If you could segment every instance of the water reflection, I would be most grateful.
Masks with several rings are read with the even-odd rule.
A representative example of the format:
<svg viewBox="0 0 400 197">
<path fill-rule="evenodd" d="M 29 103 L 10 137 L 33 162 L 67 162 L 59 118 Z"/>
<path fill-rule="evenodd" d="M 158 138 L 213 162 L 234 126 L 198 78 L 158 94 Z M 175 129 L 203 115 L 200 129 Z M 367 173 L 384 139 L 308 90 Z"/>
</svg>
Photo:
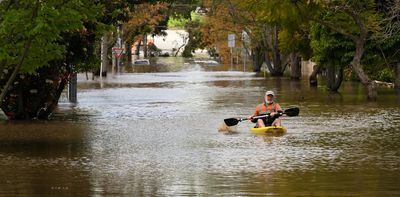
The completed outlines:
<svg viewBox="0 0 400 197">
<path fill-rule="evenodd" d="M 1 180 L 0 189 L 0 195 L 5 196 L 20 195 L 29 196 L 41 196 L 46 195 L 67 196 L 79 194 L 86 195 L 90 195 L 90 183 L 88 179 L 87 165 L 90 160 L 84 152 L 86 148 L 84 143 L 85 139 L 86 126 L 67 122 L 60 122 L 54 121 L 50 123 L 42 122 L 12 122 L 0 125 L 0 159 L 2 167 L 0 173 Z"/>
<path fill-rule="evenodd" d="M 216 66 L 188 65 L 183 61 L 173 65 L 142 66 L 141 70 L 135 67 L 130 72 L 107 78 L 102 81 L 86 81 L 83 74 L 79 80 L 79 104 L 69 105 L 64 97 L 52 122 L 14 122 L 0 125 L 0 162 L 2 166 L 1 174 L 0 195 L 54 195 L 76 196 L 81 195 L 172 196 L 195 195 L 211 196 L 217 194 L 227 196 L 272 195 L 291 196 L 295 195 L 316 196 L 358 195 L 367 196 L 399 196 L 398 186 L 400 170 L 400 112 L 398 96 L 393 90 L 380 89 L 381 96 L 376 104 L 365 101 L 365 90 L 357 83 L 344 83 L 338 95 L 330 95 L 323 86 L 309 87 L 307 80 L 291 81 L 287 78 L 262 78 L 250 72 L 227 72 L 231 67 L 223 65 Z M 234 135 L 224 135 L 216 131 L 226 117 L 247 117 L 262 100 L 265 90 L 274 89 L 282 107 L 299 106 L 301 110 L 299 117 L 283 118 L 289 133 L 282 136 L 253 136 L 247 130 L 253 126 L 249 121 L 238 124 Z"/>
</svg>

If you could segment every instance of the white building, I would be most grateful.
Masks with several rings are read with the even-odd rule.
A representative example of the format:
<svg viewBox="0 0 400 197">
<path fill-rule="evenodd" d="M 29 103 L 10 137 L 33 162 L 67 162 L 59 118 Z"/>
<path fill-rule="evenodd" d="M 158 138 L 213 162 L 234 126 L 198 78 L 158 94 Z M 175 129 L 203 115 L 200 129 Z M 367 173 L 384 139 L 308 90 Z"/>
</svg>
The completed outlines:
<svg viewBox="0 0 400 197">
<path fill-rule="evenodd" d="M 179 55 L 184 50 L 184 46 L 187 45 L 189 33 L 184 30 L 166 30 L 167 36 L 154 36 L 154 41 L 152 36 L 148 36 L 148 41 L 152 40 L 157 47 L 158 48 L 162 50 L 162 54 L 168 53 L 170 56 L 174 56 L 174 55 L 178 49 L 179 51 Z"/>
</svg>

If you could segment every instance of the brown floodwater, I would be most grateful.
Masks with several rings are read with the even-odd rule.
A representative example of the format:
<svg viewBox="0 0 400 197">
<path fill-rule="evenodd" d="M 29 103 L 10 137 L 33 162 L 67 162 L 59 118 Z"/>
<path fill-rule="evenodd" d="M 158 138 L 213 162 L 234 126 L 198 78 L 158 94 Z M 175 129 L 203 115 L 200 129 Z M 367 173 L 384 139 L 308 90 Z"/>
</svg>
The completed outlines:
<svg viewBox="0 0 400 197">
<path fill-rule="evenodd" d="M 79 75 L 78 104 L 71 104 L 63 97 L 52 121 L 12 122 L 0 123 L 0 196 L 216 196 L 400 196 L 400 96 L 392 89 L 380 88 L 378 102 L 366 102 L 365 90 L 359 83 L 345 82 L 340 90 L 340 94 L 331 94 L 321 85 L 316 88 L 309 87 L 306 76 L 302 81 L 292 81 L 288 78 L 277 78 L 258 76 L 240 67 L 229 72 L 231 66 L 187 64 L 181 59 L 177 61 L 169 59 L 172 63 L 165 65 L 126 67 L 127 72 L 113 77 L 109 76 L 101 81 L 86 81 L 84 75 Z M 277 101 L 285 108 L 296 106 L 300 108 L 300 115 L 296 117 L 285 117 L 283 123 L 288 129 L 288 133 L 280 137 L 256 136 L 249 133 L 250 122 L 242 122 L 234 129 L 238 132 L 228 135 L 217 132 L 224 118 L 235 117 L 248 117 L 262 100 L 264 92 L 271 89 L 277 91 Z"/>
</svg>

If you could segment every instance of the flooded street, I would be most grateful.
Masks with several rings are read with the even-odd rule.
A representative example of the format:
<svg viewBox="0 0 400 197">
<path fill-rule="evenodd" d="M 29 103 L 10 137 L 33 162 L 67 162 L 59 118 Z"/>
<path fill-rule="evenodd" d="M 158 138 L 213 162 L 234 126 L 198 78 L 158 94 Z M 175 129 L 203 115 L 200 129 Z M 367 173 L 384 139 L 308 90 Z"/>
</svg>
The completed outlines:
<svg viewBox="0 0 400 197">
<path fill-rule="evenodd" d="M 172 66 L 137 66 L 126 68 L 127 72 L 113 77 L 109 76 L 101 82 L 86 80 L 83 74 L 78 77 L 78 104 L 69 104 L 64 97 L 60 102 L 59 109 L 50 122 L 13 122 L 0 124 L 0 196 L 235 196 L 400 196 L 400 97 L 391 89 L 380 89 L 378 101 L 373 103 L 366 102 L 365 89 L 358 83 L 346 82 L 338 94 L 329 94 L 323 86 L 316 88 L 309 87 L 306 76 L 300 81 L 292 81 L 287 78 L 266 78 L 247 71 L 230 71 L 230 66 L 206 66 L 180 63 Z M 257 104 L 262 102 L 264 92 L 271 89 L 277 92 L 277 99 L 283 108 L 298 106 L 301 114 L 297 117 L 285 117 L 283 123 L 288 129 L 288 133 L 280 137 L 257 136 L 250 134 L 249 128 L 253 126 L 250 122 L 242 122 L 236 127 L 237 132 L 228 135 L 217 132 L 224 118 L 249 116 L 253 113 Z"/>
</svg>

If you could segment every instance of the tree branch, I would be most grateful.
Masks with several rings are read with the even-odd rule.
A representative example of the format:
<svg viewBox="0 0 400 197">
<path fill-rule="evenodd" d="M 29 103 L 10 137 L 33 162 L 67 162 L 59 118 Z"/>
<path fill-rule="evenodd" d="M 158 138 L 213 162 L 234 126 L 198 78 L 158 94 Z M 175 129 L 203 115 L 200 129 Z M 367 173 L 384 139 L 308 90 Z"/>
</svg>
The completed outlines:
<svg viewBox="0 0 400 197">
<path fill-rule="evenodd" d="M 359 39 L 358 37 L 353 35 L 353 34 L 347 32 L 343 29 L 332 24 L 322 20 L 318 18 L 311 18 L 311 20 L 312 20 L 326 27 L 327 27 L 332 30 L 354 41 L 354 42 Z"/>
<path fill-rule="evenodd" d="M 301 16 L 308 20 L 313 21 L 322 25 L 348 38 L 354 41 L 355 43 L 358 39 L 358 37 L 348 32 L 342 28 L 339 27 L 334 25 L 334 24 L 327 22 L 317 17 L 311 16 L 308 14 L 303 13 L 301 9 L 297 3 L 299 3 L 300 2 L 295 2 L 294 5 L 298 12 L 300 16 Z"/>
<path fill-rule="evenodd" d="M 31 37 L 29 37 L 25 42 L 23 51 L 19 59 L 18 63 L 15 68 L 13 72 L 5 85 L 0 95 L 0 107 L 3 103 L 3 101 L 9 88 L 14 81 L 27 56 L 30 49 L 33 38 Z M 31 22 L 36 18 L 38 13 L 40 1 L 39 3 L 39 0 L 35 3 L 37 4 L 33 11 L 31 19 Z"/>
<path fill-rule="evenodd" d="M 366 39 L 368 34 L 368 30 L 366 28 L 365 24 L 360 17 L 359 13 L 358 13 L 354 10 L 347 10 L 346 8 L 345 12 L 349 14 L 353 19 L 357 25 L 360 31 L 361 37 L 359 38 L 364 39 Z"/>
<path fill-rule="evenodd" d="M 400 31 L 400 0 L 395 0 L 395 1 L 387 6 L 388 11 L 387 14 L 387 15 L 382 21 L 385 25 L 383 28 L 383 33 L 382 31 L 383 37 L 382 35 L 383 39 L 387 39 L 393 36 L 393 35 L 397 35 Z"/>
</svg>

